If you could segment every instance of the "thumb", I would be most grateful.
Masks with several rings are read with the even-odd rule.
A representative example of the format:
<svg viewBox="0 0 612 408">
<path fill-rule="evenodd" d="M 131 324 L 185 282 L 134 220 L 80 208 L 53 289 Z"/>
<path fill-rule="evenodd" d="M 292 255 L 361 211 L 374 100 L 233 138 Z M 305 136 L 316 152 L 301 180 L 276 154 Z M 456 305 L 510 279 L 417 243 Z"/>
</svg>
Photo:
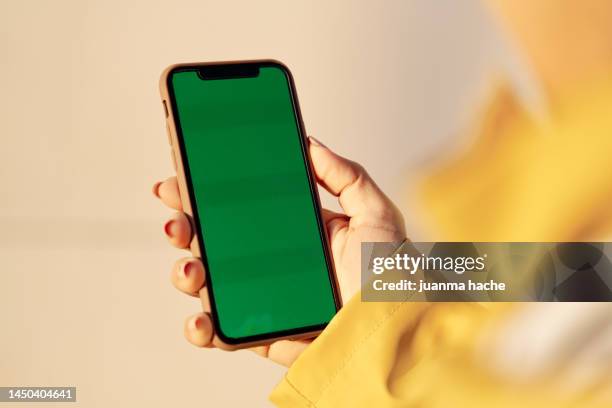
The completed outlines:
<svg viewBox="0 0 612 408">
<path fill-rule="evenodd" d="M 361 165 L 340 156 L 332 151 L 314 138 L 309 136 L 310 146 L 310 153 L 312 162 L 318 182 L 328 191 L 339 199 L 340 204 L 347 215 L 352 218 L 365 219 L 374 216 L 379 219 L 383 215 L 395 212 L 395 207 L 370 177 Z"/>
</svg>

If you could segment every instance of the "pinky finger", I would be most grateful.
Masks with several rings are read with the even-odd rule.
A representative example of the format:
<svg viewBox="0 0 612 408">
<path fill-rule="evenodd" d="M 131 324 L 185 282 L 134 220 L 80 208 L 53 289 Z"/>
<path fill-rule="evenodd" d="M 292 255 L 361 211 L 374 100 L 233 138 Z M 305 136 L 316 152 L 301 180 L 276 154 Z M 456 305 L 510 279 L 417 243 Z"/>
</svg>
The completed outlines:
<svg viewBox="0 0 612 408">
<path fill-rule="evenodd" d="M 184 326 L 184 335 L 188 342 L 198 347 L 209 347 L 211 344 L 213 336 L 213 326 L 209 315 L 205 313 L 199 313 L 186 318 Z"/>
</svg>

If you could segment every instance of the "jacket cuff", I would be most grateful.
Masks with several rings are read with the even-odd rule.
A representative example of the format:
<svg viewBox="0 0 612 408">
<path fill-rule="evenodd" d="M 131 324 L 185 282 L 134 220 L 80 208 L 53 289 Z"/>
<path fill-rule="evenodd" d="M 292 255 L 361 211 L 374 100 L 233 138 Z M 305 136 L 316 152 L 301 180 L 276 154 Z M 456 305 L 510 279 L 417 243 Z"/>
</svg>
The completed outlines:
<svg viewBox="0 0 612 408">
<path fill-rule="evenodd" d="M 357 293 L 336 315 L 326 328 L 298 358 L 293 364 L 283 379 L 272 392 L 269 398 L 278 407 L 310 407 L 334 404 L 330 402 L 338 392 L 329 392 L 340 384 L 351 384 L 350 377 L 361 375 L 362 371 L 351 369 L 363 355 L 365 350 L 379 348 L 386 343 L 379 340 L 374 341 L 393 319 L 405 302 L 362 302 L 361 293 Z M 410 246 L 410 240 L 405 240 L 391 253 L 406 252 Z M 352 384 L 357 384 L 365 379 L 354 378 Z M 346 394 L 344 394 L 342 400 L 335 403 L 346 403 Z"/>
<path fill-rule="evenodd" d="M 351 390 L 344 388 L 368 381 L 363 375 L 368 372 L 361 367 L 369 360 L 368 356 L 388 355 L 382 348 L 390 346 L 387 342 L 381 341 L 381 336 L 386 338 L 398 323 L 393 321 L 404 313 L 398 313 L 409 303 L 401 302 L 392 303 L 370 302 L 362 302 L 359 293 L 338 313 L 323 332 L 302 354 L 294 363 L 280 384 L 275 388 L 270 396 L 270 400 L 279 407 L 351 406 Z M 426 304 L 412 304 L 411 310 L 425 308 Z M 406 320 L 405 315 L 399 319 Z"/>
</svg>

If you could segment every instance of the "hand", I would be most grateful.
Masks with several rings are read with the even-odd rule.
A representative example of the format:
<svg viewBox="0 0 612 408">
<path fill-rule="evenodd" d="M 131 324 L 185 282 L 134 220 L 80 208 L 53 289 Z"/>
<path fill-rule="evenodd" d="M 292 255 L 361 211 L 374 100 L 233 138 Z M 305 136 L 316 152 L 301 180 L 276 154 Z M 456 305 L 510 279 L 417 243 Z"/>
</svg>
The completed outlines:
<svg viewBox="0 0 612 408">
<path fill-rule="evenodd" d="M 361 242 L 392 241 L 403 241 L 406 236 L 403 217 L 400 212 L 382 192 L 361 166 L 334 153 L 313 138 L 309 138 L 310 142 L 310 154 L 318 183 L 339 199 L 344 215 L 323 209 L 323 217 L 327 227 L 342 300 L 344 304 L 360 290 Z M 153 189 L 154 194 L 168 206 L 178 211 L 164 226 L 164 230 L 171 244 L 179 248 L 188 249 L 193 238 L 193 231 L 188 217 L 183 213 L 176 177 L 172 177 L 163 182 L 156 183 Z M 187 257 L 177 261 L 171 273 L 171 280 L 174 286 L 181 291 L 192 296 L 199 297 L 198 293 L 205 284 L 205 276 L 203 264 L 199 258 Z M 189 317 L 185 320 L 184 334 L 188 341 L 199 347 L 211 347 L 214 333 L 209 313 L 211 308 L 205 307 L 205 311 Z M 282 340 L 267 346 L 254 347 L 252 350 L 261 355 L 289 367 L 311 341 L 296 341 Z"/>
</svg>

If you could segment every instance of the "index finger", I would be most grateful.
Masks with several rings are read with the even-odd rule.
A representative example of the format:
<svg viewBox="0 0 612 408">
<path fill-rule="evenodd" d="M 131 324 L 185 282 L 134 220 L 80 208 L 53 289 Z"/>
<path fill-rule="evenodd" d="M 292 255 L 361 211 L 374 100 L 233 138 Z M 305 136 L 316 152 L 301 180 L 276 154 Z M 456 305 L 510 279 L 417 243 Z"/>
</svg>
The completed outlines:
<svg viewBox="0 0 612 408">
<path fill-rule="evenodd" d="M 325 189 L 338 198 L 341 206 L 348 217 L 365 217 L 369 215 L 377 215 L 389 212 L 393 207 L 390 201 L 370 177 L 362 166 L 335 153 L 310 136 L 310 153 L 317 180 Z"/>
</svg>

